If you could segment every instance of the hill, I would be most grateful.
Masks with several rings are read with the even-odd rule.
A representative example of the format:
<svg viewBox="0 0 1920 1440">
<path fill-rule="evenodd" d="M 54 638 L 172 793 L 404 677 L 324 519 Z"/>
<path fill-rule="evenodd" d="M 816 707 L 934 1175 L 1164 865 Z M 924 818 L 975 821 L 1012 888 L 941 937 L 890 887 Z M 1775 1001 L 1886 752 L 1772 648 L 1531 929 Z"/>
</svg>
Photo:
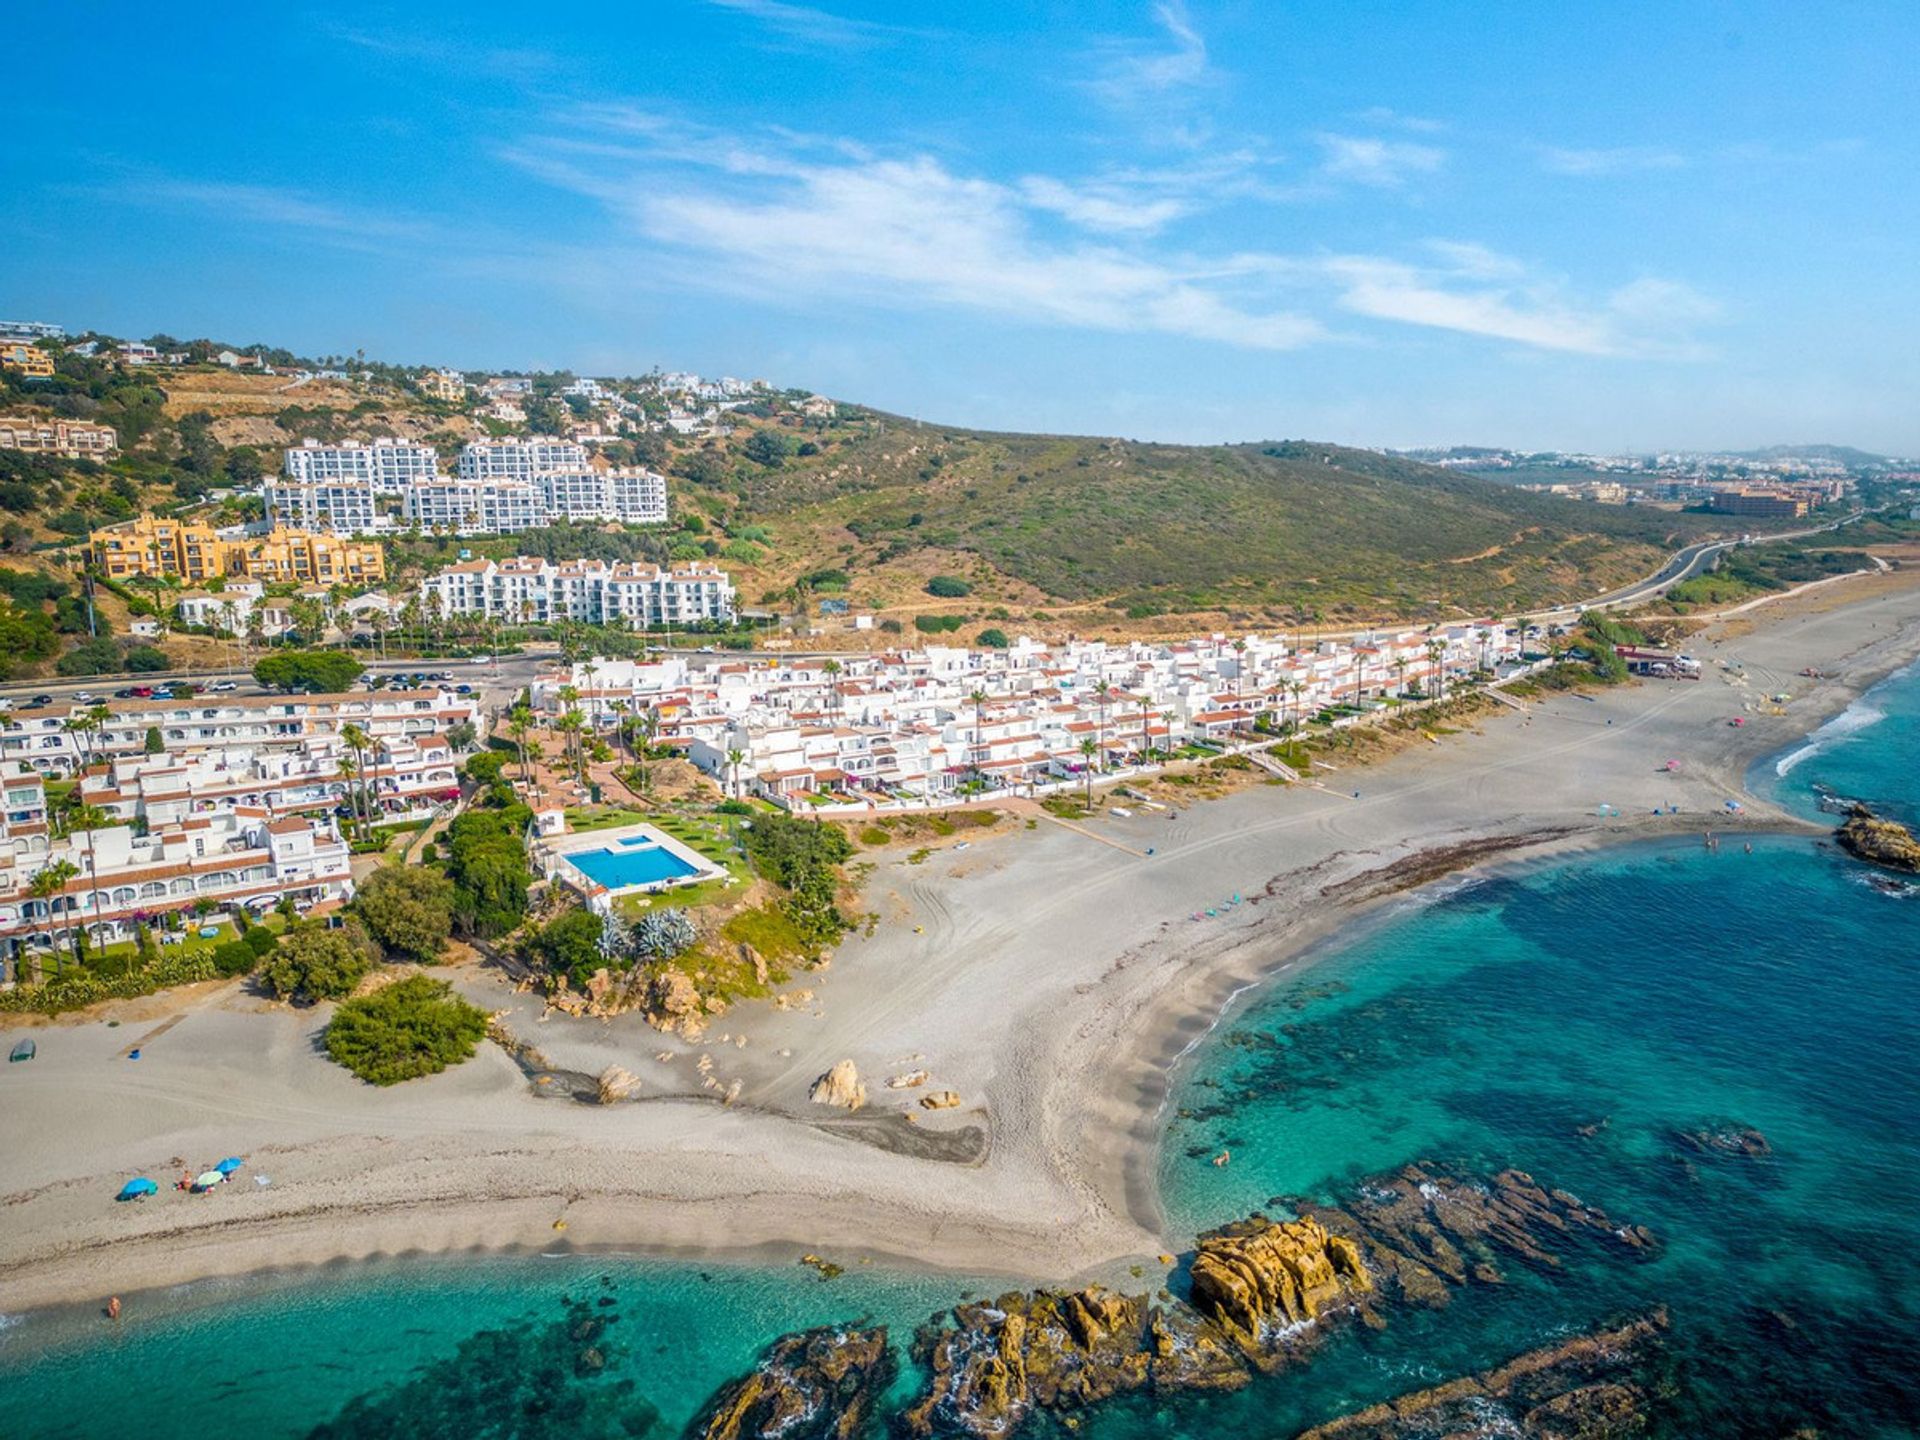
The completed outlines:
<svg viewBox="0 0 1920 1440">
<path fill-rule="evenodd" d="M 1585 505 L 1378 453 L 1312 443 L 1193 447 L 1090 438 L 967 432 L 858 411 L 816 435 L 818 453 L 743 479 L 735 502 L 780 538 L 782 554 L 843 572 L 868 603 L 905 603 L 925 574 L 957 566 L 990 597 L 1048 607 L 1099 608 L 1131 618 L 1233 614 L 1297 621 L 1513 612 L 1584 594 L 1653 569 L 1663 552 L 1708 529 L 1704 518 Z"/>
</svg>

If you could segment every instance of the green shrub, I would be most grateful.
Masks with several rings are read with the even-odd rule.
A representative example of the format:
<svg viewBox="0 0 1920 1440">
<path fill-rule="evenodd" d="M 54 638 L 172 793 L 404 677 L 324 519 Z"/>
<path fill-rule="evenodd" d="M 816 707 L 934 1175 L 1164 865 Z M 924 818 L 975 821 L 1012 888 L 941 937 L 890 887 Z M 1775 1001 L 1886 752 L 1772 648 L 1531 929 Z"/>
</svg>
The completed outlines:
<svg viewBox="0 0 1920 1440">
<path fill-rule="evenodd" d="M 220 944 L 212 952 L 211 959 L 216 972 L 223 977 L 232 977 L 250 973 L 259 962 L 260 953 L 242 939 Z M 255 934 L 265 933 L 256 929 Z"/>
<path fill-rule="evenodd" d="M 914 622 L 916 629 L 924 633 L 935 634 L 956 632 L 966 622 L 964 616 L 950 615 L 920 615 L 915 617 Z"/>
<path fill-rule="evenodd" d="M 320 921 L 306 921 L 292 928 L 260 975 L 264 984 L 277 998 L 309 1001 L 336 998 L 349 994 L 374 967 L 376 947 L 358 921 L 350 919 L 337 930 Z"/>
<path fill-rule="evenodd" d="M 439 1072 L 471 1058 L 488 1029 L 486 1013 L 452 993 L 447 983 L 419 974 L 342 1004 L 327 1027 L 324 1040 L 330 1058 L 370 1084 L 385 1086 Z"/>
<path fill-rule="evenodd" d="M 986 648 L 1007 649 L 1010 644 L 1009 638 L 1005 632 L 998 628 L 989 628 L 979 633 L 976 637 L 976 644 Z"/>
<path fill-rule="evenodd" d="M 257 957 L 263 958 L 277 947 L 278 939 L 275 933 L 263 926 L 255 925 L 243 932 L 241 940 L 252 952 Z"/>
<path fill-rule="evenodd" d="M 928 594 L 940 598 L 960 598 L 969 595 L 973 588 L 970 582 L 955 576 L 942 574 L 931 577 L 925 587 Z"/>
</svg>

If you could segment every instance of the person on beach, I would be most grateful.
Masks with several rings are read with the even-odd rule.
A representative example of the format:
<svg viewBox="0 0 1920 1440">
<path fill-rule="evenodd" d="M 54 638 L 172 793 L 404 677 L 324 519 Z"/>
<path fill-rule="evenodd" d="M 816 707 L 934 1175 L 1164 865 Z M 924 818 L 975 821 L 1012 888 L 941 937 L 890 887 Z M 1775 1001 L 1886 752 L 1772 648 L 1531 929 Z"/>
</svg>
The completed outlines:
<svg viewBox="0 0 1920 1440">
<path fill-rule="evenodd" d="M 117 1322 L 121 1314 L 122 1303 L 118 1295 L 109 1298 L 106 1308 L 106 1317 Z"/>
</svg>

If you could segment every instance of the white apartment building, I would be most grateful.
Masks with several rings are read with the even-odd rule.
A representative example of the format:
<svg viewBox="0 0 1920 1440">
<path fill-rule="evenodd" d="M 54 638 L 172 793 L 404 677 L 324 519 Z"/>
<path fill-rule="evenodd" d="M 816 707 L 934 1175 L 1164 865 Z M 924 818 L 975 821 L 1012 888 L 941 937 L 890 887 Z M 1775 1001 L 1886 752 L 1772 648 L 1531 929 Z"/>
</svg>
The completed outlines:
<svg viewBox="0 0 1920 1440">
<path fill-rule="evenodd" d="M 545 526 L 549 521 L 546 499 L 541 487 L 521 481 L 456 479 L 415 483 L 402 495 L 402 523 L 426 529 L 440 529 L 463 535 L 518 532 Z"/>
<path fill-rule="evenodd" d="M 598 471 L 583 467 L 576 470 L 548 472 L 538 477 L 550 521 L 615 521 L 622 523 L 661 524 L 668 519 L 666 478 L 660 474 L 640 469 Z"/>
<path fill-rule="evenodd" d="M 269 518 L 272 524 L 345 536 L 371 534 L 391 526 L 380 510 L 373 481 L 361 478 L 306 482 L 282 478 L 268 481 L 262 489 Z"/>
<path fill-rule="evenodd" d="M 63 326 L 47 322 L 23 321 L 0 321 L 0 340 L 31 342 L 63 338 L 66 333 Z"/>
<path fill-rule="evenodd" d="M 135 826 L 111 826 L 55 840 L 44 825 L 0 823 L 0 957 L 15 963 L 23 952 L 66 945 L 78 927 L 99 945 L 131 939 L 137 919 L 150 921 L 166 913 L 194 914 L 205 902 L 262 916 L 286 896 L 303 905 L 351 898 L 350 853 L 330 816 L 273 818 L 265 809 L 238 809 L 196 816 L 158 833 L 141 834 Z M 34 876 L 59 860 L 69 862 L 77 872 L 61 892 L 43 900 L 30 894 Z"/>
<path fill-rule="evenodd" d="M 367 443 L 352 441 L 327 446 L 311 439 L 285 451 L 284 472 L 288 479 L 307 484 L 370 484 L 377 494 L 398 495 L 413 483 L 434 480 L 438 473 L 438 453 L 433 447 L 390 437 Z"/>
<path fill-rule="evenodd" d="M 531 480 L 550 472 L 585 470 L 588 465 L 586 449 L 582 445 L 550 436 L 491 439 L 471 442 L 463 447 L 456 463 L 456 474 L 463 479 Z"/>
<path fill-rule="evenodd" d="M 544 623 L 558 618 L 593 623 L 624 621 L 636 628 L 710 622 L 731 623 L 735 612 L 735 589 L 724 571 L 709 562 L 694 562 L 665 571 L 649 565 L 580 561 L 558 563 L 524 557 L 500 562 L 481 560 L 460 563 L 422 582 L 422 603 L 435 594 L 443 614 L 479 614 L 508 623 Z"/>
<path fill-rule="evenodd" d="M 312 741 L 337 737 L 345 725 L 355 724 L 376 741 L 423 740 L 461 722 L 477 723 L 481 714 L 474 698 L 435 690 L 387 691 L 321 695 L 261 696 L 210 695 L 170 700 L 131 698 L 117 701 L 99 730 L 86 736 L 67 729 L 67 721 L 86 708 L 67 701 L 35 709 L 15 710 L 0 718 L 0 763 L 11 769 L 22 763 L 41 773 L 71 775 L 90 763 L 145 753 L 148 733 L 157 730 L 168 754 L 179 756 L 228 751 L 238 747 L 298 748 Z"/>
</svg>

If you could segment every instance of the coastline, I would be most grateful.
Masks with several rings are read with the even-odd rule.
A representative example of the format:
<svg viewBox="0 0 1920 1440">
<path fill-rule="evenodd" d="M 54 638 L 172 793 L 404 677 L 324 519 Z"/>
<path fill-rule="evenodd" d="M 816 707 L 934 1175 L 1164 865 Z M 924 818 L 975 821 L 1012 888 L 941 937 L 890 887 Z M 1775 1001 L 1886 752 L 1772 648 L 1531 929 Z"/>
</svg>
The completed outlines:
<svg viewBox="0 0 1920 1440">
<path fill-rule="evenodd" d="M 247 1124 L 309 1126 L 312 1138 L 253 1147 L 278 1180 L 246 1215 L 170 1206 L 180 1223 L 126 1225 L 125 1207 L 94 1203 L 115 1141 L 67 1142 L 30 1187 L 0 1197 L 0 1311 L 15 1312 L 182 1284 L 385 1256 L 576 1252 L 789 1260 L 802 1248 L 904 1268 L 1053 1280 L 1100 1274 L 1168 1245 L 1157 1179 L 1164 1107 L 1183 1058 L 1257 989 L 1450 875 L 1538 863 L 1559 854 L 1698 830 L 1716 794 L 1750 801 L 1743 829 L 1820 833 L 1743 788 L 1751 766 L 1794 745 L 1920 652 L 1920 594 L 1910 585 L 1875 585 L 1873 597 L 1848 606 L 1810 595 L 1727 642 L 1756 670 L 1788 676 L 1797 649 L 1845 633 L 1854 640 L 1841 678 L 1811 686 L 1784 715 L 1728 729 L 1723 681 L 1638 686 L 1591 700 L 1562 697 L 1484 720 L 1476 733 L 1354 773 L 1362 794 L 1260 789 L 1196 806 L 1165 836 L 1158 870 L 1111 863 L 1065 831 L 999 837 L 972 854 L 876 872 L 932 934 L 890 922 L 875 940 L 847 946 L 822 984 L 826 1016 L 738 1017 L 755 1028 L 748 1107 L 731 1111 L 669 1098 L 613 1114 L 529 1099 L 510 1061 L 494 1052 L 408 1096 L 378 1097 L 309 1073 L 298 1046 L 313 1017 L 268 1016 L 225 995 L 194 1002 L 210 1043 L 244 1048 L 271 1031 L 263 1057 L 313 1109 L 264 1095 L 255 1115 L 215 1083 L 226 1117 L 210 1118 L 199 1089 L 115 1071 L 94 1103 L 156 1108 L 183 1146 Z M 821 1131 L 797 1094 L 821 1058 L 862 1045 L 880 1057 L 923 1052 L 973 1100 L 952 1123 L 985 1124 L 990 1149 L 974 1167 L 914 1159 Z M 1622 798 L 1664 750 L 1684 757 L 1684 815 L 1597 821 L 1585 792 L 1603 786 Z M 1265 866 L 1264 884 L 1245 883 L 1246 913 L 1197 926 L 1167 899 Z M 907 972 L 919 941 L 970 958 L 966 967 Z M 998 921 L 1021 894 L 1045 897 L 1029 927 Z M 13 1153 L 36 1139 L 14 1115 L 0 1124 Z M 1009 979 L 1034 987 L 999 1023 Z M 1036 975 L 1031 960 L 1059 946 L 1059 974 Z"/>
</svg>

